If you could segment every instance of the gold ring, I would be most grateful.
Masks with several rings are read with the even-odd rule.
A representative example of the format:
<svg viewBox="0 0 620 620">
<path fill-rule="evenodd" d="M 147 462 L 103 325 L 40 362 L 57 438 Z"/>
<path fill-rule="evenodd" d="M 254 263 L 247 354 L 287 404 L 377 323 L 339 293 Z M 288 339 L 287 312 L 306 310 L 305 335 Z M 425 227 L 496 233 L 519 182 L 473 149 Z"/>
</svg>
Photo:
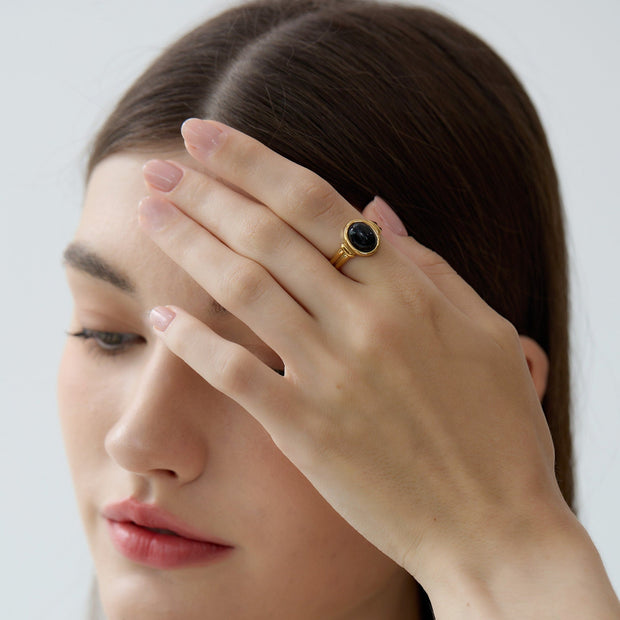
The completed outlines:
<svg viewBox="0 0 620 620">
<path fill-rule="evenodd" d="M 369 256 L 375 253 L 379 249 L 381 229 L 376 223 L 368 220 L 360 219 L 355 219 L 347 223 L 343 230 L 343 240 L 339 248 L 329 261 L 336 269 L 340 270 L 347 261 L 356 256 Z"/>
</svg>

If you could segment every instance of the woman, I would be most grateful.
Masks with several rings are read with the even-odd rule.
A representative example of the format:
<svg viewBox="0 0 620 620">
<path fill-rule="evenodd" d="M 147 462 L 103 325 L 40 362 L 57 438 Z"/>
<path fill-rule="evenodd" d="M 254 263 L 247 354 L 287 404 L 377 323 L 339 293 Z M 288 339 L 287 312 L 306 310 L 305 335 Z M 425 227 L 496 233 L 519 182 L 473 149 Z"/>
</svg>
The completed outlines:
<svg viewBox="0 0 620 620">
<path fill-rule="evenodd" d="M 83 217 L 65 256 L 75 307 L 59 380 L 60 411 L 80 508 L 93 554 L 103 606 L 109 618 L 210 618 L 383 619 L 431 617 L 424 589 L 438 617 L 618 617 L 618 604 L 593 545 L 571 512 L 572 485 L 569 425 L 565 254 L 561 210 L 553 164 L 535 111 L 512 73 L 490 49 L 461 27 L 427 10 L 353 1 L 261 2 L 234 9 L 196 29 L 166 51 L 130 89 L 97 136 L 90 159 Z"/>
</svg>

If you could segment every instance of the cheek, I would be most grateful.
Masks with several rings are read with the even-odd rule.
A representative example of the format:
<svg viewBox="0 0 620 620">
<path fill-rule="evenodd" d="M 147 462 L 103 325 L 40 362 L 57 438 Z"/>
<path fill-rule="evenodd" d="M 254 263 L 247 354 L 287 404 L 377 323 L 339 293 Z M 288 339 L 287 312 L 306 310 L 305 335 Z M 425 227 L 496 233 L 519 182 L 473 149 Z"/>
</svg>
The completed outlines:
<svg viewBox="0 0 620 620">
<path fill-rule="evenodd" d="M 242 456 L 237 457 L 237 464 L 242 463 L 246 487 L 244 508 L 254 510 L 248 515 L 248 522 L 258 524 L 254 529 L 252 538 L 257 557 L 261 558 L 260 575 L 263 580 L 276 579 L 282 588 L 282 597 L 294 593 L 299 596 L 314 592 L 318 601 L 334 590 L 333 583 L 340 583 L 338 597 L 354 600 L 358 586 L 362 586 L 370 591 L 377 588 L 402 571 L 350 526 L 322 497 L 311 484 L 268 438 L 260 436 L 257 431 L 251 446 L 249 441 L 243 453 L 251 456 L 251 462 L 245 462 Z"/>
<path fill-rule="evenodd" d="M 273 461 L 273 483 L 265 510 L 254 522 L 252 542 L 253 560 L 257 568 L 252 580 L 259 590 L 272 592 L 282 609 L 295 609 L 302 605 L 306 612 L 305 618 L 349 617 L 350 610 L 355 609 L 366 597 L 370 598 L 409 580 L 404 571 L 367 541 L 336 513 L 301 474 L 288 463 L 276 464 L 277 456 Z M 239 591 L 243 593 L 245 582 L 239 585 Z"/>
<path fill-rule="evenodd" d="M 81 488 L 87 487 L 98 467 L 105 457 L 104 440 L 118 405 L 115 403 L 112 377 L 97 372 L 96 365 L 89 361 L 86 357 L 81 343 L 69 340 L 66 345 L 60 364 L 58 378 L 58 408 L 66 452 L 79 500 Z"/>
</svg>

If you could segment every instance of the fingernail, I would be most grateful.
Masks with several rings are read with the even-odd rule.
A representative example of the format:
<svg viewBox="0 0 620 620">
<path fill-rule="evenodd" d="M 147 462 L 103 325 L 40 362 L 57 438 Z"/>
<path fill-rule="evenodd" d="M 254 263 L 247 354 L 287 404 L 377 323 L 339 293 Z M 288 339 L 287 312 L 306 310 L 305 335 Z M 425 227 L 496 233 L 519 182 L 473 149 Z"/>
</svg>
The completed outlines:
<svg viewBox="0 0 620 620">
<path fill-rule="evenodd" d="M 140 201 L 139 206 L 139 223 L 147 230 L 151 232 L 158 232 L 165 228 L 169 223 L 177 214 L 176 208 L 170 203 L 162 198 L 151 196 L 147 196 Z"/>
<path fill-rule="evenodd" d="M 404 225 L 400 219 L 387 203 L 383 199 L 376 195 L 373 201 L 375 207 L 373 216 L 374 215 L 381 220 L 380 224 L 392 231 L 394 233 L 400 236 L 408 236 L 408 233 Z"/>
<path fill-rule="evenodd" d="M 183 175 L 183 170 L 177 166 L 169 162 L 160 160 L 149 160 L 143 167 L 143 173 L 146 180 L 150 185 L 159 190 L 165 192 L 169 192 L 177 186 Z"/>
<path fill-rule="evenodd" d="M 214 153 L 224 140 L 227 134 L 215 123 L 199 119 L 192 118 L 185 121 L 182 126 L 181 132 L 186 142 L 199 151 L 205 157 Z"/>
<path fill-rule="evenodd" d="M 175 312 L 169 308 L 164 306 L 159 306 L 152 309 L 149 314 L 149 319 L 153 327 L 159 331 L 164 332 L 176 316 Z"/>
</svg>

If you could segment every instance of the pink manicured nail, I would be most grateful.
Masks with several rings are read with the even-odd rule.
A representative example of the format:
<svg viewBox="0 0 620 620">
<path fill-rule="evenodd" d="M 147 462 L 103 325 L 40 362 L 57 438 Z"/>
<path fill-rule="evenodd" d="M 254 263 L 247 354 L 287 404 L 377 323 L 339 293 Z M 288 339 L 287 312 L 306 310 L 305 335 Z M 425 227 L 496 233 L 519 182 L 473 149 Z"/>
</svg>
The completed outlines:
<svg viewBox="0 0 620 620">
<path fill-rule="evenodd" d="M 151 196 L 144 197 L 139 205 L 139 222 L 145 229 L 151 232 L 158 232 L 165 228 L 168 224 L 177 214 L 176 208 L 170 203 L 162 198 Z"/>
<path fill-rule="evenodd" d="M 177 186 L 183 175 L 183 170 L 170 162 L 159 160 L 149 160 L 143 167 L 143 173 L 147 182 L 155 188 L 164 192 L 169 192 Z"/>
<path fill-rule="evenodd" d="M 394 233 L 400 236 L 407 236 L 408 233 L 404 225 L 400 219 L 384 200 L 378 196 L 376 196 L 373 201 L 375 205 L 375 215 L 381 220 L 380 224 L 392 231 Z"/>
<path fill-rule="evenodd" d="M 185 121 L 182 126 L 181 132 L 186 142 L 198 150 L 205 157 L 210 155 L 217 150 L 226 137 L 226 133 L 217 125 L 211 122 L 193 118 Z"/>
<path fill-rule="evenodd" d="M 175 312 L 169 308 L 164 306 L 159 306 L 152 309 L 149 314 L 149 319 L 154 328 L 161 332 L 165 331 L 176 316 Z"/>
</svg>

